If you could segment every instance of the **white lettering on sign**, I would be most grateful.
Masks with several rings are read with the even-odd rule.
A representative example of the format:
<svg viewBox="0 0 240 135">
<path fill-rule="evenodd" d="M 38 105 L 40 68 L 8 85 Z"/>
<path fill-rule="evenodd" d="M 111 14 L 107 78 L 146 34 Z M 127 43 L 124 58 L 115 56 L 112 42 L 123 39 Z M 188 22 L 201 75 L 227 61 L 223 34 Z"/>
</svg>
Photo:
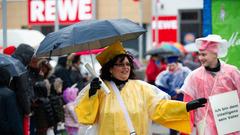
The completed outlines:
<svg viewBox="0 0 240 135">
<path fill-rule="evenodd" d="M 55 1 L 51 0 L 52 1 L 46 1 L 45 6 L 45 20 L 48 21 L 54 21 L 55 19 Z"/>
<path fill-rule="evenodd" d="M 58 2 L 59 20 L 62 22 L 68 22 L 66 23 L 73 21 L 77 22 L 81 20 L 88 20 L 92 18 L 92 1 L 90 0 L 59 0 Z M 29 19 L 30 23 L 46 23 L 53 22 L 55 19 L 55 0 L 44 0 L 46 1 L 38 0 L 29 0 L 30 16 L 29 15 L 30 18 Z"/>
<path fill-rule="evenodd" d="M 172 29 L 176 30 L 177 28 L 177 21 L 175 20 L 159 20 L 157 23 L 158 23 L 157 28 L 161 30 L 168 29 Z M 155 30 L 156 26 L 156 21 L 155 20 L 152 24 L 152 26 Z"/>
<path fill-rule="evenodd" d="M 79 8 L 83 10 L 79 10 L 78 18 L 79 16 L 80 20 L 84 20 L 91 19 L 92 15 L 88 14 L 85 13 L 90 12 L 91 12 L 91 7 L 89 5 L 91 4 L 91 0 L 80 0 L 79 3 Z"/>
<path fill-rule="evenodd" d="M 40 1 L 32 1 L 30 7 L 31 5 L 31 11 L 30 9 L 31 15 L 30 17 L 32 21 L 44 21 L 45 20 L 44 17 L 43 13 L 44 9 L 44 5 L 42 3 L 44 2 Z"/>
<path fill-rule="evenodd" d="M 238 131 L 240 131 L 239 120 L 240 122 L 240 106 L 239 99 L 238 95 L 237 90 L 232 90 L 234 91 L 231 91 L 215 95 L 209 97 L 209 101 L 211 105 L 212 111 L 213 109 L 213 114 L 217 129 L 218 133 L 220 135 L 232 133 Z"/>
<path fill-rule="evenodd" d="M 71 1 L 67 0 L 68 1 L 59 1 L 59 7 L 62 7 L 60 11 L 59 9 L 59 14 L 60 20 L 67 20 L 67 18 L 72 21 L 76 19 L 78 7 L 78 1 L 74 0 L 75 1 Z M 81 7 L 80 9 L 82 10 Z"/>
</svg>

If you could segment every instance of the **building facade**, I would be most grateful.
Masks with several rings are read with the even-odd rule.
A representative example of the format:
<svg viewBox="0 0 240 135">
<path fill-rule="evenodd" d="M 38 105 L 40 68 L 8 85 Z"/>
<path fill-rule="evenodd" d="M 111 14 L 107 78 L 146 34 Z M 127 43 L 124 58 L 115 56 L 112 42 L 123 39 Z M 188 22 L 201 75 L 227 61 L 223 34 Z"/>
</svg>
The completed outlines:
<svg viewBox="0 0 240 135">
<path fill-rule="evenodd" d="M 61 28 L 78 21 L 82 19 L 106 19 L 127 18 L 143 25 L 147 32 L 143 37 L 143 53 L 147 50 L 152 48 L 164 41 L 171 41 L 185 43 L 185 39 L 189 34 L 195 37 L 201 36 L 202 26 L 202 18 L 201 17 L 203 5 L 203 0 L 58 0 L 58 4 L 63 5 L 57 9 L 65 15 L 59 14 L 62 19 L 59 23 Z M 7 29 L 19 29 L 23 28 L 39 30 L 44 34 L 54 31 L 54 13 L 55 11 L 54 6 L 55 0 L 7 0 Z M 138 45 L 130 45 L 133 44 L 138 44 L 138 40 L 126 43 L 126 45 L 139 51 Z M 0 5 L 0 17 L 2 20 L 2 8 Z M 76 16 L 71 12 L 76 10 L 78 12 Z M 78 14 L 89 13 L 85 17 Z M 74 19 L 70 20 L 71 16 L 78 17 Z M 68 19 L 63 19 L 67 15 Z M 0 25 L 0 29 L 2 29 L 2 25 Z M 78 6 L 75 6 L 77 2 Z"/>
</svg>

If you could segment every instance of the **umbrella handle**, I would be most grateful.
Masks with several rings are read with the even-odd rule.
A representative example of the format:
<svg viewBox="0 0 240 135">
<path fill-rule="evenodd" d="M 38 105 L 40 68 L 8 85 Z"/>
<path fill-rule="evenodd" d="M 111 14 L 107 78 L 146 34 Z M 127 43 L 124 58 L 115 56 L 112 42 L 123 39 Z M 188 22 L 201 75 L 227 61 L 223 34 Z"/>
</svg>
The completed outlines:
<svg viewBox="0 0 240 135">
<path fill-rule="evenodd" d="M 57 47 L 61 45 L 58 43 L 56 44 L 54 44 L 53 48 L 50 52 L 49 56 L 49 60 L 48 61 L 52 60 L 51 59 L 52 53 L 54 49 L 59 48 Z"/>
<path fill-rule="evenodd" d="M 86 69 L 89 71 L 92 76 L 97 77 L 98 77 L 101 82 L 102 82 L 101 85 L 101 86 L 106 94 L 109 94 L 110 92 L 110 90 L 109 89 L 103 81 L 96 73 L 88 63 L 86 64 L 85 65 Z"/>
</svg>

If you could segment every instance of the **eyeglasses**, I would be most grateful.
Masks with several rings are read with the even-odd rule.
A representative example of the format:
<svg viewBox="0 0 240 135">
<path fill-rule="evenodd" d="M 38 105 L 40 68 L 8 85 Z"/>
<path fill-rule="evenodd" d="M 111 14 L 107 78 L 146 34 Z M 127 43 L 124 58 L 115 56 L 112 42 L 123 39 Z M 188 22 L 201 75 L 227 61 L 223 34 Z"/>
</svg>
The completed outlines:
<svg viewBox="0 0 240 135">
<path fill-rule="evenodd" d="M 122 67 L 126 67 L 124 66 L 130 67 L 132 65 L 129 63 L 121 63 L 119 64 L 114 64 L 115 66 Z"/>
</svg>

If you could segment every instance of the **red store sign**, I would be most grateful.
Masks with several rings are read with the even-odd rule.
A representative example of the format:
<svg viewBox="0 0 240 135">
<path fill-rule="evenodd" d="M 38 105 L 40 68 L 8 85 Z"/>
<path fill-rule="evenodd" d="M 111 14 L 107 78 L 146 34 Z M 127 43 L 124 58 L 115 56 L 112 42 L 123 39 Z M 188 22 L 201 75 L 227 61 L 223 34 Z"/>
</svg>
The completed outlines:
<svg viewBox="0 0 240 135">
<path fill-rule="evenodd" d="M 157 20 L 156 20 L 154 16 L 152 19 L 152 33 L 153 41 L 154 45 L 158 45 L 162 42 L 177 42 L 177 28 L 178 30 L 177 17 L 175 16 L 159 16 Z M 158 44 L 157 42 L 158 40 Z M 158 36 L 155 36 L 156 35 Z"/>
<path fill-rule="evenodd" d="M 92 19 L 92 1 L 90 0 L 58 0 L 58 13 L 59 23 L 62 24 L 70 24 L 78 22 L 83 20 L 87 20 Z M 30 25 L 52 24 L 54 23 L 55 17 L 55 1 L 57 0 L 28 0 L 28 21 Z"/>
</svg>

